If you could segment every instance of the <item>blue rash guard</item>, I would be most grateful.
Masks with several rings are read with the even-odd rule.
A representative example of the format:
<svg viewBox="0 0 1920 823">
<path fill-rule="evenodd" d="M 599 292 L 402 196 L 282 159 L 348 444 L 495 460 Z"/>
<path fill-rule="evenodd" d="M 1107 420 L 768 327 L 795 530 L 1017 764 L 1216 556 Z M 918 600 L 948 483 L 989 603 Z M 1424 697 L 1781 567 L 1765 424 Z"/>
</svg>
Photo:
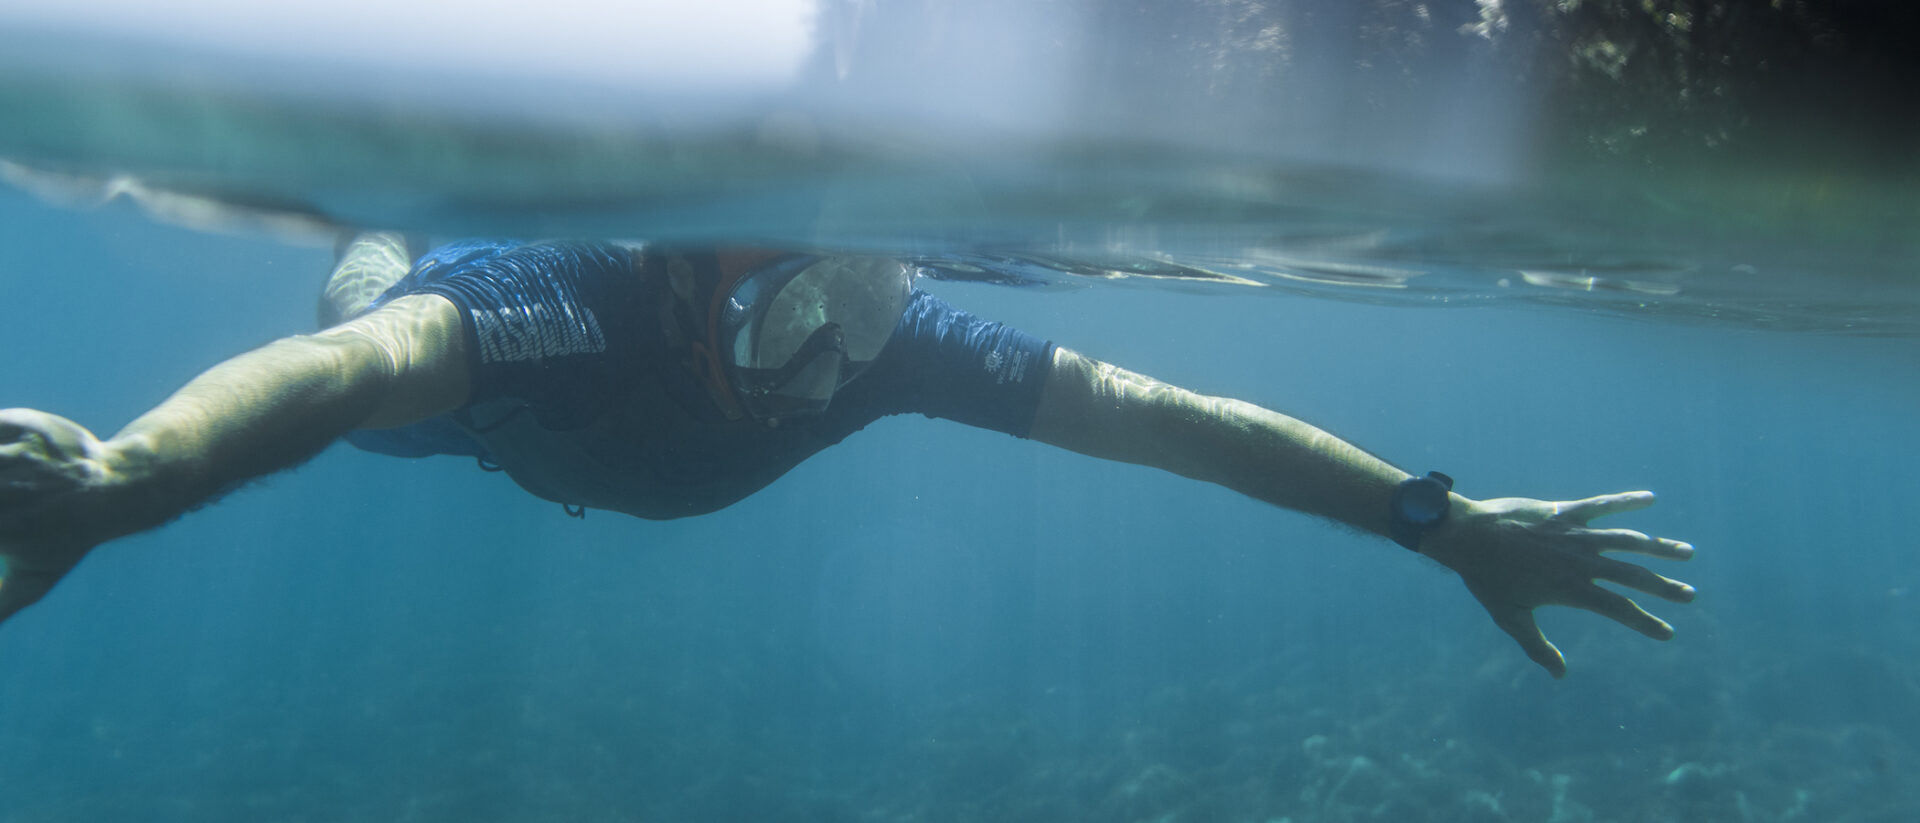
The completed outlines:
<svg viewBox="0 0 1920 823">
<path fill-rule="evenodd" d="M 527 490 L 560 502 L 621 510 L 644 517 L 667 518 L 712 511 L 743 498 L 815 453 L 884 416 L 914 412 L 1026 437 L 1051 364 L 1053 344 L 963 312 L 917 289 L 887 344 L 867 371 L 838 391 L 824 413 L 785 420 L 777 428 L 724 417 L 691 367 L 685 331 L 669 328 L 674 298 L 655 256 L 614 244 L 473 241 L 441 247 L 427 254 L 374 305 L 408 294 L 434 293 L 453 301 L 462 315 L 472 388 L 466 407 L 446 416 L 394 429 L 355 431 L 347 439 L 362 449 L 397 456 L 464 455 L 502 464 Z"/>
</svg>

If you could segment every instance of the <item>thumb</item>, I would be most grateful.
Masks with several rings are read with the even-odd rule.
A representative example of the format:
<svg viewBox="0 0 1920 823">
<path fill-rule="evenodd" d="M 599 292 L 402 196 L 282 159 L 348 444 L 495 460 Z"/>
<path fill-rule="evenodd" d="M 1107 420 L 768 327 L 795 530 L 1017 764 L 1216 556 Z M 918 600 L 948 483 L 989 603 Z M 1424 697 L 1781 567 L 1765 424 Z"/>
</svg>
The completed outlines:
<svg viewBox="0 0 1920 823">
<path fill-rule="evenodd" d="M 1539 628 L 1530 609 L 1509 606 L 1498 609 L 1488 607 L 1489 613 L 1497 625 L 1518 644 L 1532 661 L 1543 668 L 1556 679 L 1564 677 L 1566 670 L 1564 658 L 1557 648 L 1547 639 Z"/>
</svg>

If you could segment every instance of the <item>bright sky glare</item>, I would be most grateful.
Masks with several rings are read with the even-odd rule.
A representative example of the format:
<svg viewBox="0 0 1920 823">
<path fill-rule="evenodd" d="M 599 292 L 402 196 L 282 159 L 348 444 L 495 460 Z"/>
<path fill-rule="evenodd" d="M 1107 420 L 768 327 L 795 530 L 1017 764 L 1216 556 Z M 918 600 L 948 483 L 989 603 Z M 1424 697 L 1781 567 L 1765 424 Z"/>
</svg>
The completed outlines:
<svg viewBox="0 0 1920 823">
<path fill-rule="evenodd" d="M 244 56 L 323 60 L 367 67 L 544 77 L 592 82 L 639 90 L 683 90 L 688 82 L 710 87 L 776 87 L 790 81 L 813 44 L 814 0 L 357 0 L 275 3 L 252 0 L 65 0 L 59 3 L 0 3 L 0 28 L 48 27 Z"/>
</svg>

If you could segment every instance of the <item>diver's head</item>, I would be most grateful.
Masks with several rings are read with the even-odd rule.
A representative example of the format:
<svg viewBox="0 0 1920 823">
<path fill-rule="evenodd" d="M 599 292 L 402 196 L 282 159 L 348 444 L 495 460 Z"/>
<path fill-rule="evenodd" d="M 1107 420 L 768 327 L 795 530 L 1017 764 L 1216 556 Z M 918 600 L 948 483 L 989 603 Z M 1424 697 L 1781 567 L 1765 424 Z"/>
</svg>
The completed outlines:
<svg viewBox="0 0 1920 823">
<path fill-rule="evenodd" d="M 774 258 L 722 283 L 716 293 L 709 341 L 727 392 L 742 412 L 764 423 L 775 424 L 781 419 L 825 411 L 835 392 L 868 368 L 883 349 L 904 312 L 912 291 L 913 269 L 899 260 L 879 257 L 828 257 L 796 255 Z"/>
</svg>

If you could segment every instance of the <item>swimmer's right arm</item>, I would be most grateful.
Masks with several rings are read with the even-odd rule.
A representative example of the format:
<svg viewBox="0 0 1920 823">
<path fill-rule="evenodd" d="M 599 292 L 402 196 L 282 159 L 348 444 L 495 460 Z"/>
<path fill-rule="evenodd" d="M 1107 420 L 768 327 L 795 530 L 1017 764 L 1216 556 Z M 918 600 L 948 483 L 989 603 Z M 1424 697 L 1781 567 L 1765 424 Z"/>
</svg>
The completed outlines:
<svg viewBox="0 0 1920 823">
<path fill-rule="evenodd" d="M 298 464 L 352 429 L 397 426 L 442 414 L 464 404 L 469 389 L 459 310 L 442 297 L 419 295 L 398 298 L 381 309 L 316 334 L 281 339 L 212 367 L 106 441 L 63 417 L 30 409 L 0 410 L 0 555 L 7 563 L 0 585 L 0 622 L 38 600 L 96 544 L 161 525 L 249 480 Z"/>
</svg>

